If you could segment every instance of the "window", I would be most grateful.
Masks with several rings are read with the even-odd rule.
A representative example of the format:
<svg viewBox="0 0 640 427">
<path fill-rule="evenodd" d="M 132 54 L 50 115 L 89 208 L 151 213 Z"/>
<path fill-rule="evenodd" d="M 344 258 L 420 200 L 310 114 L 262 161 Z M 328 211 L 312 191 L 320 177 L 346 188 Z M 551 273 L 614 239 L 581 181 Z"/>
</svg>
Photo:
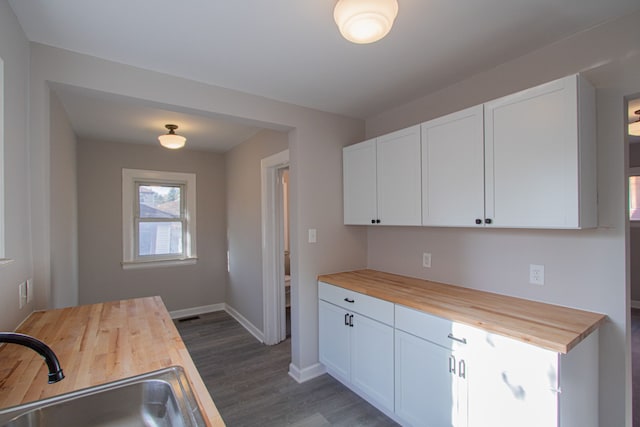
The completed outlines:
<svg viewBox="0 0 640 427">
<path fill-rule="evenodd" d="M 196 182 L 195 174 L 143 170 L 123 169 L 123 269 L 188 264 L 193 264 L 196 260 L 196 251 L 195 236 L 196 218 L 195 214 Z"/>
</svg>

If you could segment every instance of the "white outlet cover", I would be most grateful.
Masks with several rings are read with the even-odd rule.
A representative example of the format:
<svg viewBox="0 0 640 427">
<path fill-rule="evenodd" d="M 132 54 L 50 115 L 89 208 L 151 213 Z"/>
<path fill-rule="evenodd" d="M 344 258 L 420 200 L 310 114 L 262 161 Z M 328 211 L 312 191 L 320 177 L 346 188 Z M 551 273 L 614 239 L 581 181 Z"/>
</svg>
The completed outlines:
<svg viewBox="0 0 640 427">
<path fill-rule="evenodd" d="M 19 309 L 21 309 L 25 306 L 27 296 L 26 291 L 26 282 L 22 282 L 19 286 Z"/>
<path fill-rule="evenodd" d="M 544 265 L 539 265 L 531 264 L 530 266 L 529 279 L 529 283 L 536 285 L 544 285 L 545 279 L 545 270 Z"/>
<path fill-rule="evenodd" d="M 27 279 L 26 284 L 27 299 L 27 303 L 28 303 L 32 302 L 33 298 L 33 292 L 34 294 L 33 287 L 33 280 L 31 279 Z"/>
<path fill-rule="evenodd" d="M 317 230 L 315 229 L 308 229 L 308 242 L 311 243 L 316 243 L 317 241 Z"/>
</svg>

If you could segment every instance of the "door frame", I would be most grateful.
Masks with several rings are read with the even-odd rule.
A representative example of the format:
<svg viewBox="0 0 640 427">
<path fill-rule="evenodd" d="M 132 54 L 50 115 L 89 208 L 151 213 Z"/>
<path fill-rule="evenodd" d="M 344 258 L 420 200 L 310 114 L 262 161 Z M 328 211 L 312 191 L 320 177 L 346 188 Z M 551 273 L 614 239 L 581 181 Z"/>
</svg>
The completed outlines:
<svg viewBox="0 0 640 427">
<path fill-rule="evenodd" d="M 262 217 L 262 274 L 263 296 L 263 333 L 264 344 L 273 345 L 283 341 L 286 337 L 285 323 L 284 256 L 282 190 L 278 188 L 279 184 L 279 173 L 281 169 L 289 167 L 289 149 L 265 158 L 261 160 L 261 195 Z"/>
</svg>

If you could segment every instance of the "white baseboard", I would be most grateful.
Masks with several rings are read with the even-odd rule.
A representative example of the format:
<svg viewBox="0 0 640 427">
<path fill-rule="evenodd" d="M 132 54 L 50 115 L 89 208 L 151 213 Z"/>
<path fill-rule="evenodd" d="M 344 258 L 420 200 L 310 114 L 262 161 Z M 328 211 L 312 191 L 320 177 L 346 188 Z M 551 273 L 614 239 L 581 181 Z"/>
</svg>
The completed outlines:
<svg viewBox="0 0 640 427">
<path fill-rule="evenodd" d="M 256 339 L 262 343 L 264 343 L 264 336 L 263 332 L 259 330 L 259 329 L 243 316 L 239 312 L 229 305 L 225 303 L 225 311 L 241 324 L 244 328 L 252 334 Z"/>
<path fill-rule="evenodd" d="M 190 308 L 177 310 L 169 312 L 171 319 L 178 319 L 186 317 L 218 311 L 224 311 L 226 304 L 224 303 L 215 304 Z"/>
<path fill-rule="evenodd" d="M 325 366 L 320 363 L 317 363 L 306 368 L 300 369 L 292 363 L 289 366 L 289 375 L 295 380 L 299 383 L 302 383 L 317 377 L 327 372 Z"/>
<path fill-rule="evenodd" d="M 633 308 L 640 309 L 640 301 L 636 300 L 631 300 L 631 308 Z"/>
</svg>

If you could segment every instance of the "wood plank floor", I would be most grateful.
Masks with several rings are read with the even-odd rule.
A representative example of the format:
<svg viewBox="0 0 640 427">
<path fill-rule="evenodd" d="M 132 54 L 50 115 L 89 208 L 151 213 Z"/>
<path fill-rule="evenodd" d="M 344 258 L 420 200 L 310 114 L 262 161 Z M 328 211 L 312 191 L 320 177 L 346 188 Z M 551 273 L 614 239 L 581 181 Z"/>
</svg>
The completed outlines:
<svg viewBox="0 0 640 427">
<path fill-rule="evenodd" d="M 288 374 L 291 350 L 290 339 L 275 346 L 267 346 L 260 343 L 226 312 L 216 312 L 202 315 L 192 320 L 176 321 L 176 325 L 211 395 L 227 426 L 285 426 L 308 427 L 343 426 L 397 426 L 394 422 L 327 374 L 298 385 Z"/>
<path fill-rule="evenodd" d="M 632 354 L 632 403 L 633 427 L 640 427 L 640 309 L 631 309 L 631 332 Z"/>
</svg>

